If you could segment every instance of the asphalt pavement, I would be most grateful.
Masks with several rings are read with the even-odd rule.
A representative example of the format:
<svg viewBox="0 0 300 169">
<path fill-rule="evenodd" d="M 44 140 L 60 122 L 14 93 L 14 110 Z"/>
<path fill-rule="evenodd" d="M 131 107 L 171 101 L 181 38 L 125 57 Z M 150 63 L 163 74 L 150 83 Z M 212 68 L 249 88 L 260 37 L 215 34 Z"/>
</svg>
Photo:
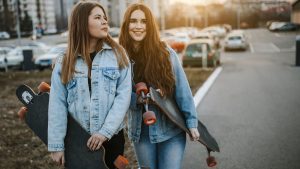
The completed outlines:
<svg viewBox="0 0 300 169">
<path fill-rule="evenodd" d="M 217 169 L 300 169 L 300 67 L 295 67 L 295 38 L 298 33 L 272 33 L 264 29 L 246 30 L 250 43 L 248 51 L 244 52 L 240 51 L 234 52 L 222 52 L 222 65 L 223 69 L 198 107 L 198 118 L 206 125 L 210 132 L 214 135 L 220 146 L 221 153 L 213 153 L 218 162 Z M 201 145 L 189 141 L 186 150 L 182 169 L 203 169 L 208 168 L 205 161 L 207 156 L 206 149 Z"/>
</svg>

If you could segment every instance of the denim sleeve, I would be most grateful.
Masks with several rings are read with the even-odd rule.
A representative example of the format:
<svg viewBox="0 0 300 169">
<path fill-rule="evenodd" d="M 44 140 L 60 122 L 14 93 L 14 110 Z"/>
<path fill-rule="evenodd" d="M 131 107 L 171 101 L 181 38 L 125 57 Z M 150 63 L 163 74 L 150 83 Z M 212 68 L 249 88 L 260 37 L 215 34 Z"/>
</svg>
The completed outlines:
<svg viewBox="0 0 300 169">
<path fill-rule="evenodd" d="M 132 109 L 136 109 L 137 105 L 137 94 L 135 92 L 131 92 L 131 96 L 130 107 Z"/>
<path fill-rule="evenodd" d="M 67 102 L 66 100 L 67 96 L 67 92 L 65 87 L 66 86 L 62 84 L 60 75 L 61 73 L 61 64 L 57 62 L 53 70 L 51 78 L 51 86 L 49 102 L 48 115 L 48 151 L 52 152 L 55 151 L 63 151 L 64 149 L 64 139 L 66 134 L 67 124 Z"/>
<path fill-rule="evenodd" d="M 112 106 L 110 109 L 103 125 L 99 132 L 99 133 L 103 135 L 109 139 L 113 136 L 118 129 L 122 123 L 125 117 L 125 116 L 130 104 L 132 88 L 131 79 L 131 65 L 128 66 L 128 67 L 121 70 L 121 74 L 118 80 L 117 84 L 117 88 L 114 101 Z"/>
<path fill-rule="evenodd" d="M 172 61 L 173 69 L 175 77 L 175 86 L 174 93 L 175 99 L 179 108 L 184 115 L 185 116 L 186 124 L 188 128 L 197 128 L 198 123 L 197 116 L 196 108 L 195 107 L 192 93 L 187 79 L 184 71 L 181 64 L 180 63 L 177 55 L 173 49 L 169 48 L 171 60 Z"/>
</svg>

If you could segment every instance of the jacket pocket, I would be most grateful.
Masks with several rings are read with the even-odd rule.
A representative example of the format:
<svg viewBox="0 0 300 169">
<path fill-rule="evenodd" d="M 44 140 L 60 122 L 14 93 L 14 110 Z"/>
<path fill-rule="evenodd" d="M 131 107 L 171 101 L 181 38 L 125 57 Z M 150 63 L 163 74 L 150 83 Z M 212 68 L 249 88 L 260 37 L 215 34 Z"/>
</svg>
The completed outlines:
<svg viewBox="0 0 300 169">
<path fill-rule="evenodd" d="M 117 86 L 117 81 L 120 76 L 120 73 L 118 69 L 105 69 L 107 70 L 103 70 L 104 79 L 105 83 L 104 85 L 105 91 L 111 94 L 115 94 Z"/>
</svg>

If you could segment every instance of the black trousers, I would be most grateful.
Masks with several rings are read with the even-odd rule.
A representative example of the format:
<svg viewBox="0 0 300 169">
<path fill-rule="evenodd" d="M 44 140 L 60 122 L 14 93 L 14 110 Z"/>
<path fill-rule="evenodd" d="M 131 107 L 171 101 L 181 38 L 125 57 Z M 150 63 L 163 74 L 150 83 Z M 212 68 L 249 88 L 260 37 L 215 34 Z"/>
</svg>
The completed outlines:
<svg viewBox="0 0 300 169">
<path fill-rule="evenodd" d="M 103 145 L 105 149 L 105 161 L 109 169 L 114 169 L 116 168 L 113 163 L 118 156 L 124 154 L 124 147 L 125 141 L 123 128 L 119 133 L 115 135 L 108 141 L 103 143 Z"/>
</svg>

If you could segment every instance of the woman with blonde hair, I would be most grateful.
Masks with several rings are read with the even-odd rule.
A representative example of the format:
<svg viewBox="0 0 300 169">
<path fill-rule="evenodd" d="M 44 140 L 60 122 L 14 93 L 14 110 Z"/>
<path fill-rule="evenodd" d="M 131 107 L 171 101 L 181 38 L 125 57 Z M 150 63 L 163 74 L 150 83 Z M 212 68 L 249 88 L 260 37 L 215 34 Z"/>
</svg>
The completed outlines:
<svg viewBox="0 0 300 169">
<path fill-rule="evenodd" d="M 177 55 L 173 50 L 160 40 L 159 33 L 154 17 L 149 8 L 142 4 L 133 4 L 126 10 L 121 29 L 121 33 L 119 39 L 120 44 L 124 47 L 128 54 L 130 59 L 135 63 L 133 67 L 134 83 L 144 82 L 149 86 L 159 89 L 164 96 L 173 96 L 179 108 L 184 115 L 187 126 L 192 134 L 192 140 L 199 140 L 199 133 L 197 129 L 197 115 L 193 100 L 193 97 L 186 77 Z M 139 102 L 137 95 L 133 92 L 131 98 L 131 102 L 128 117 L 129 139 L 134 142 L 134 147 L 139 165 L 149 167 L 152 169 L 180 169 L 183 156 L 186 143 L 186 134 L 165 116 L 156 105 L 150 104 L 148 109 L 155 112 L 157 122 L 147 127 L 142 121 L 143 106 Z"/>
<path fill-rule="evenodd" d="M 64 139 L 66 135 L 67 127 L 67 115 L 70 114 L 91 136 L 86 144 L 91 151 L 98 150 L 102 145 L 106 148 L 106 153 L 105 160 L 109 168 L 113 168 L 113 162 L 118 156 L 123 154 L 124 150 L 123 120 L 130 103 L 131 81 L 131 69 L 129 61 L 123 48 L 114 41 L 108 33 L 109 28 L 106 14 L 104 8 L 98 3 L 94 1 L 80 1 L 74 7 L 69 22 L 69 28 L 68 47 L 66 53 L 62 56 L 58 58 L 52 73 L 48 121 L 48 148 L 54 161 L 61 165 L 65 164 L 64 151 Z"/>
</svg>

